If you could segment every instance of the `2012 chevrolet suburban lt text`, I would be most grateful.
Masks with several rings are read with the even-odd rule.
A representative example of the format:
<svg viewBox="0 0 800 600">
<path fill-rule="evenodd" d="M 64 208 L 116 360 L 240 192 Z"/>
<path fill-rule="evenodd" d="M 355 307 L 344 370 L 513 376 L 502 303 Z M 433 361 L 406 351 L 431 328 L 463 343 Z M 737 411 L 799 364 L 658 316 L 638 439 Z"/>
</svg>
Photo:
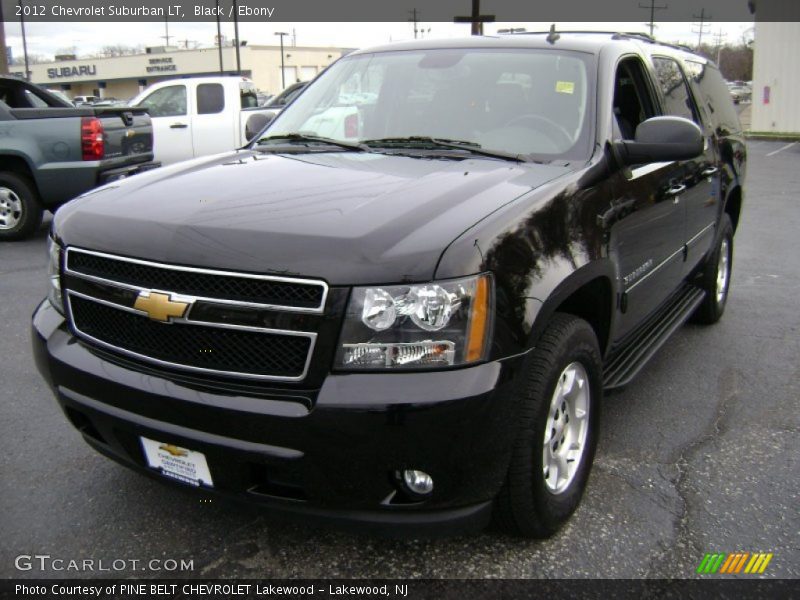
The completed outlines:
<svg viewBox="0 0 800 600">
<path fill-rule="evenodd" d="M 355 52 L 334 63 L 244 149 L 163 168 L 97 189 L 58 210 L 50 241 L 50 294 L 33 316 L 33 345 L 37 363 L 69 420 L 96 450 L 150 476 L 260 503 L 275 510 L 411 531 L 461 531 L 483 527 L 493 515 L 502 527 L 525 536 L 550 536 L 570 517 L 585 490 L 598 437 L 603 392 L 627 384 L 666 339 L 689 318 L 713 324 L 724 312 L 731 279 L 733 238 L 739 219 L 745 173 L 745 148 L 736 113 L 717 67 L 700 56 L 641 37 L 620 34 L 553 33 L 406 43 Z"/>
</svg>

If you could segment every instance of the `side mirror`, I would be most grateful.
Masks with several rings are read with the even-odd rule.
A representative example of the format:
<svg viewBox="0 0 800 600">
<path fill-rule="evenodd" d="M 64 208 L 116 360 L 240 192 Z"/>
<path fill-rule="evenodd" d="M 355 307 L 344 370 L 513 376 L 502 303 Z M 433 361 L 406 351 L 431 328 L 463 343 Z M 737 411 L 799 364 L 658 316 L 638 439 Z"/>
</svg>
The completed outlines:
<svg viewBox="0 0 800 600">
<path fill-rule="evenodd" d="M 246 123 L 245 130 L 245 137 L 248 142 L 252 141 L 271 121 L 275 116 L 271 114 L 267 115 L 263 114 L 254 114 L 249 117 Z"/>
<path fill-rule="evenodd" d="M 703 134 L 700 128 L 692 121 L 681 117 L 667 116 L 649 118 L 637 126 L 634 141 L 625 140 L 615 143 L 618 155 L 625 165 L 632 165 L 663 161 L 686 160 L 699 156 L 704 150 Z"/>
</svg>

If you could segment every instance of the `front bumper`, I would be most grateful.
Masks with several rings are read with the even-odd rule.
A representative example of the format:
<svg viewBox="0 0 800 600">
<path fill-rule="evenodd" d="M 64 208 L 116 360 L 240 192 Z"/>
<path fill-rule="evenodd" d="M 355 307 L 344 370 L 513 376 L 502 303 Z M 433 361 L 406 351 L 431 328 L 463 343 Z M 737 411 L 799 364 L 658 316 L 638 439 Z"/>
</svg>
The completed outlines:
<svg viewBox="0 0 800 600">
<path fill-rule="evenodd" d="M 89 347 L 71 335 L 62 316 L 45 300 L 34 313 L 32 339 L 37 366 L 53 390 L 65 414 L 93 447 L 125 465 L 161 478 L 157 472 L 148 467 L 139 440 L 141 436 L 205 453 L 217 493 L 256 502 L 277 510 L 395 529 L 401 524 L 447 532 L 481 528 L 488 522 L 492 501 L 505 477 L 515 430 L 516 397 L 514 391 L 521 368 L 522 356 L 449 372 L 327 375 L 320 389 L 303 389 L 297 385 L 236 387 L 233 383 L 172 376 Z M 409 468 L 424 470 L 434 478 L 434 491 L 422 502 L 405 494 L 394 473 Z"/>
</svg>

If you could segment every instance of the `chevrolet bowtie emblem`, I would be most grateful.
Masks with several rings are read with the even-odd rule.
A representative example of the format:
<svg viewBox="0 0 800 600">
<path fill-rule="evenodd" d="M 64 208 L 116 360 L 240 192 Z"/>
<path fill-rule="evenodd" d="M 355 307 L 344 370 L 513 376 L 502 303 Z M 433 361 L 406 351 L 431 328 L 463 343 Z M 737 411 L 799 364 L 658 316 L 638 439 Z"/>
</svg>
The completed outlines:
<svg viewBox="0 0 800 600">
<path fill-rule="evenodd" d="M 147 313 L 148 317 L 153 320 L 163 322 L 169 322 L 171 318 L 178 318 L 183 317 L 186 311 L 189 306 L 188 302 L 175 301 L 171 299 L 169 295 L 156 292 L 147 292 L 141 291 L 135 302 L 134 308 Z"/>
<path fill-rule="evenodd" d="M 159 446 L 159 449 L 167 452 L 173 456 L 178 457 L 188 456 L 188 451 L 186 450 L 170 444 L 163 444 Z"/>
</svg>

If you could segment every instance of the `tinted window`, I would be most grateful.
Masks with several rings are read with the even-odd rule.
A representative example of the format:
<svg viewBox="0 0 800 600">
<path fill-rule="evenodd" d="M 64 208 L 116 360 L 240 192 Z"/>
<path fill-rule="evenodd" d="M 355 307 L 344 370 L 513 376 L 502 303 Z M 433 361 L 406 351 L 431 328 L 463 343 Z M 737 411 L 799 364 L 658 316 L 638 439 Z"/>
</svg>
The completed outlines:
<svg viewBox="0 0 800 600">
<path fill-rule="evenodd" d="M 703 64 L 692 61 L 686 61 L 687 74 L 699 89 L 710 115 L 711 120 L 717 128 L 721 128 L 724 134 L 742 131 L 738 116 L 734 107 L 726 84 L 719 70 L 711 64 Z"/>
<path fill-rule="evenodd" d="M 640 123 L 654 115 L 653 109 L 654 103 L 643 64 L 637 58 L 630 58 L 622 61 L 618 66 L 615 78 L 613 109 L 619 136 L 625 139 L 634 139 L 636 129 Z"/>
<path fill-rule="evenodd" d="M 153 92 L 143 99 L 137 106 L 147 108 L 151 117 L 155 117 L 178 116 L 187 114 L 187 97 L 186 86 L 182 85 L 176 85 L 159 89 Z"/>
<path fill-rule="evenodd" d="M 259 105 L 257 91 L 254 85 L 249 82 L 242 82 L 240 85 L 240 100 L 241 108 L 245 109 L 250 108 L 254 108 Z"/>
<path fill-rule="evenodd" d="M 677 62 L 669 58 L 657 57 L 653 60 L 659 84 L 665 99 L 665 114 L 675 116 L 683 117 L 699 123 L 699 119 L 694 107 L 687 83 Z"/>
<path fill-rule="evenodd" d="M 223 112 L 225 106 L 223 85 L 214 83 L 212 84 L 199 84 L 197 88 L 197 100 L 198 114 L 211 114 Z"/>
</svg>

